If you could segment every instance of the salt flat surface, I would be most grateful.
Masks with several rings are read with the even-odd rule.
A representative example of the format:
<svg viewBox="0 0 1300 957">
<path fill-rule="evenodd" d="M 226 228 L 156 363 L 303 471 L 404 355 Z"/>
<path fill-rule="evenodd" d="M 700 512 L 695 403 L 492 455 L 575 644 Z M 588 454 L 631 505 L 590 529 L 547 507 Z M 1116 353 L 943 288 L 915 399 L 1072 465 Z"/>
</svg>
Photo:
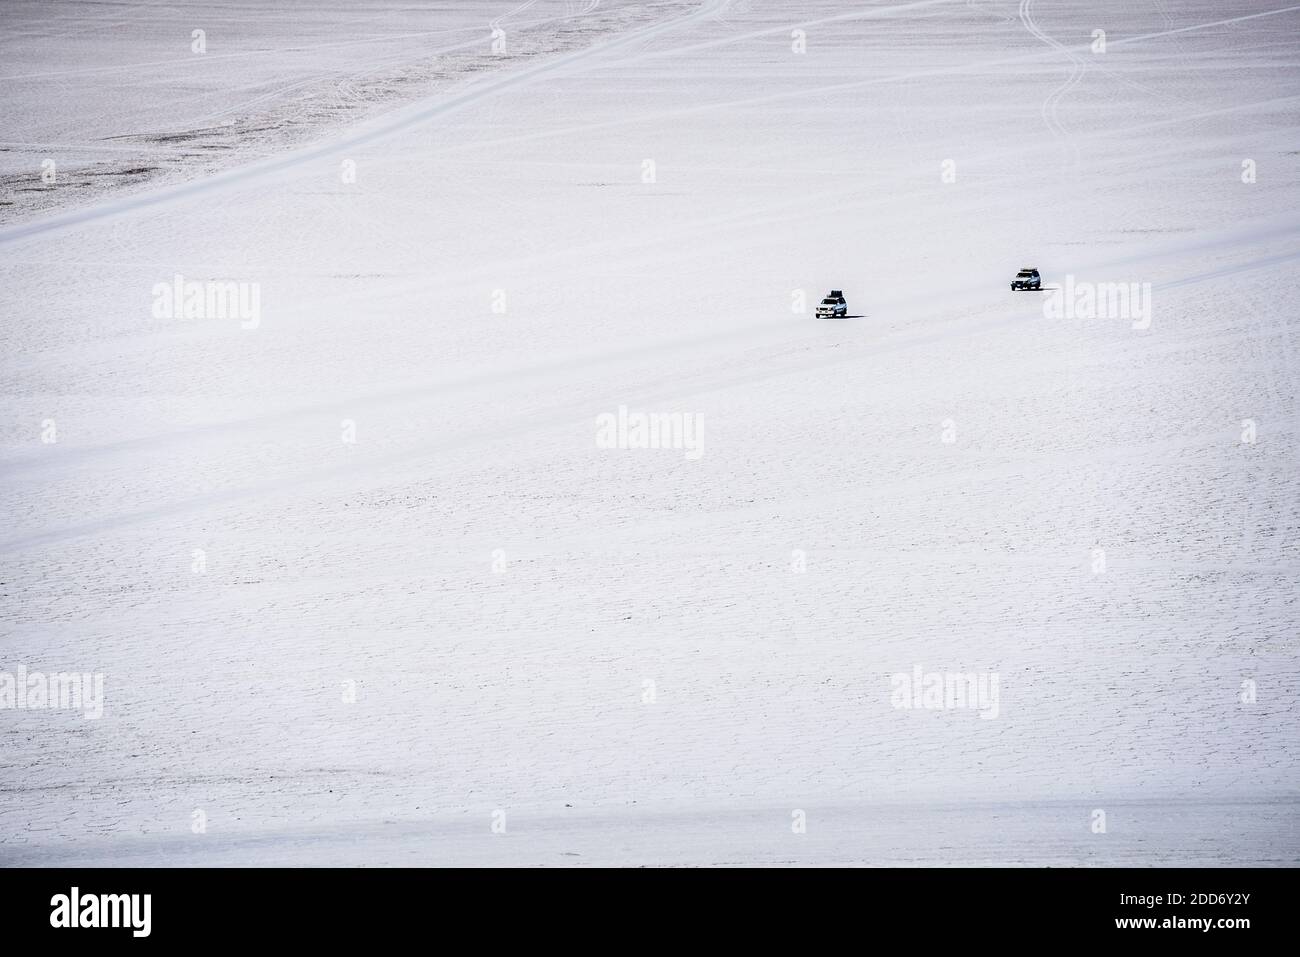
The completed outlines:
<svg viewBox="0 0 1300 957">
<path fill-rule="evenodd" d="M 6 4 L 0 14 L 0 201 L 0 670 L 103 672 L 104 714 L 0 708 L 0 864 L 1296 864 L 1300 472 L 1296 373 L 1300 7 L 1257 2 L 631 3 L 540 3 L 326 4 L 311 18 L 243 4 Z M 1066 281 L 1150 283 L 1150 319 L 1046 317 L 1042 296 L 1006 288 L 1026 263 L 1055 288 Z M 922 671 L 998 675 L 998 714 L 894 707 L 891 677 Z M 157 318 L 154 289 L 175 278 L 257 284 L 258 318 Z M 620 409 L 698 416 L 702 450 L 599 448 L 596 417 Z M 853 320 L 816 322 L 812 307 L 829 288 L 844 289 Z M 67 178 L 40 182 L 45 157 Z M 490 47 L 497 16 L 507 52 Z"/>
</svg>

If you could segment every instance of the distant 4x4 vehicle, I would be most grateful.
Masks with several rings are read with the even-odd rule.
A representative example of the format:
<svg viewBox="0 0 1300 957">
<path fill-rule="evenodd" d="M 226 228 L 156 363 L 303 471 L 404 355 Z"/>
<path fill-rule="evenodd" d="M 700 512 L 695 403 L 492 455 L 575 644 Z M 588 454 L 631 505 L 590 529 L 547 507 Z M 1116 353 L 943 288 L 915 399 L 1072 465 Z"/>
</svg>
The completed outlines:
<svg viewBox="0 0 1300 957">
<path fill-rule="evenodd" d="M 1021 269 L 1011 283 L 1011 288 L 1013 291 L 1020 290 L 1041 290 L 1041 278 L 1038 270 L 1033 267 L 1026 267 Z"/>
<path fill-rule="evenodd" d="M 847 316 L 847 304 L 841 290 L 833 290 L 821 302 L 816 308 L 816 318 L 838 318 Z"/>
</svg>

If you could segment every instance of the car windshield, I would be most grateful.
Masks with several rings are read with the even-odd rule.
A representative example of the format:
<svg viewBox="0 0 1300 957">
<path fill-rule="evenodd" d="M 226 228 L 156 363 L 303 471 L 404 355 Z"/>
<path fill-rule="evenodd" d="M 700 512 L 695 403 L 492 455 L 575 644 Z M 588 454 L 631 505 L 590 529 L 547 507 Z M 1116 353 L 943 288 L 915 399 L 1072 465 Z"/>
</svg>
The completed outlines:
<svg viewBox="0 0 1300 957">
<path fill-rule="evenodd" d="M 1029 270 L 1023 270 L 1017 275 L 1024 277 L 1032 276 L 1033 272 Z"/>
<path fill-rule="evenodd" d="M 822 305 L 836 305 L 836 300 L 828 298 L 822 301 Z"/>
</svg>

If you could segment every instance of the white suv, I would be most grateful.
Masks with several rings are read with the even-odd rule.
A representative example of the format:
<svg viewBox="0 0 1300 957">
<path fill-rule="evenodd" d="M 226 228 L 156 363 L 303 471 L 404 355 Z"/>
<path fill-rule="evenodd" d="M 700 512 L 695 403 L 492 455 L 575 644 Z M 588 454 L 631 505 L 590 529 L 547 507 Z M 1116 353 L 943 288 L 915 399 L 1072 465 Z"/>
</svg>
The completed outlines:
<svg viewBox="0 0 1300 957">
<path fill-rule="evenodd" d="M 842 291 L 833 289 L 821 302 L 816 309 L 816 318 L 838 318 L 847 316 L 847 304 Z"/>
<path fill-rule="evenodd" d="M 1041 290 L 1041 277 L 1039 271 L 1034 267 L 1024 267 L 1017 274 L 1010 285 L 1012 291 Z"/>
</svg>

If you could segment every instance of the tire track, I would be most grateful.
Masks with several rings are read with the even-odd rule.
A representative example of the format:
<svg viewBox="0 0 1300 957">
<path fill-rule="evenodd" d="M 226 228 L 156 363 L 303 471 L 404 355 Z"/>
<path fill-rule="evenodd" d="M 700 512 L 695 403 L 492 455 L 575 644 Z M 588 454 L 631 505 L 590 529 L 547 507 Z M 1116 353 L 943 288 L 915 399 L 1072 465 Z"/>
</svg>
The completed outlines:
<svg viewBox="0 0 1300 957">
<path fill-rule="evenodd" d="M 621 60 L 616 59 L 607 64 L 582 62 L 715 15 L 726 7 L 724 0 L 713 0 L 696 11 L 595 47 L 575 52 L 502 79 L 486 82 L 451 98 L 357 135 L 221 173 L 208 179 L 128 197 L 94 207 L 69 212 L 0 230 L 0 246 L 71 227 L 218 191 L 295 168 L 299 165 L 338 155 L 447 114 L 454 113 L 502 91 L 526 83 L 533 78 L 579 64 L 591 69 L 681 54 L 695 48 L 727 44 L 747 37 L 738 37 Z M 978 69 L 1021 64 L 1041 58 L 1043 54 L 1033 53 L 855 81 L 663 111 L 627 119 L 555 129 L 542 134 L 529 133 L 477 145 L 481 147 L 634 124 L 704 112 L 744 108 L 925 77 L 960 75 Z M 1295 5 L 1116 40 L 1109 45 L 1119 46 L 1300 11 L 1300 3 Z M 900 7 L 874 8 L 886 13 L 953 0 L 925 0 Z M 870 15 L 867 11 L 827 19 L 841 19 Z M 753 35 L 766 35 L 780 30 L 764 30 Z"/>
<path fill-rule="evenodd" d="M 359 462 L 333 466 L 319 471 L 226 489 L 123 514 L 112 515 L 54 529 L 31 532 L 0 542 L 0 554 L 13 554 L 58 543 L 199 512 L 204 509 L 315 486 L 335 479 L 359 478 L 435 456 L 534 433 L 539 430 L 569 426 L 589 415 L 592 409 L 611 405 L 594 397 L 578 400 L 561 408 L 476 432 L 440 439 Z M 685 386 L 676 373 L 656 382 L 641 384 L 633 394 L 624 389 L 617 398 L 624 403 L 634 398 L 637 403 L 666 402 L 741 387 L 758 385 L 776 379 L 860 361 L 858 353 L 816 356 L 775 369 L 761 369 Z M 959 329 L 924 333 L 875 350 L 873 356 L 898 353 L 949 340 L 965 338 L 1042 319 L 1038 309 Z M 1152 286 L 1159 291 L 1225 278 L 1300 260 L 1300 250 L 1252 259 L 1244 262 L 1178 277 Z M 1171 448 L 1196 447 L 1219 433 L 1171 440 Z M 1133 455 L 1124 448 L 1107 453 L 1112 456 Z"/>
<path fill-rule="evenodd" d="M 1061 145 L 1066 157 L 1067 165 L 1077 166 L 1080 156 L 1079 148 L 1068 127 L 1060 117 L 1060 104 L 1081 81 L 1087 69 L 1087 63 L 1078 53 L 1047 34 L 1038 26 L 1033 16 L 1033 7 L 1035 0 L 1021 0 L 1019 8 L 1019 18 L 1026 30 L 1037 39 L 1053 48 L 1068 58 L 1071 65 L 1071 72 L 1067 79 L 1047 96 L 1039 110 L 1046 126 Z"/>
<path fill-rule="evenodd" d="M 726 6 L 727 0 L 706 0 L 694 10 L 671 19 L 632 31 L 606 42 L 556 57 L 496 79 L 486 80 L 449 97 L 434 97 L 431 101 L 358 133 L 220 173 L 206 179 L 193 181 L 153 192 L 121 197 L 96 206 L 60 213 L 42 220 L 17 225 L 0 231 L 0 246 L 59 231 L 200 196 L 218 193 L 270 176 L 293 170 L 303 165 L 350 152 L 393 135 L 460 112 L 487 99 L 546 77 L 581 66 L 585 61 L 655 39 L 712 16 Z"/>
</svg>

